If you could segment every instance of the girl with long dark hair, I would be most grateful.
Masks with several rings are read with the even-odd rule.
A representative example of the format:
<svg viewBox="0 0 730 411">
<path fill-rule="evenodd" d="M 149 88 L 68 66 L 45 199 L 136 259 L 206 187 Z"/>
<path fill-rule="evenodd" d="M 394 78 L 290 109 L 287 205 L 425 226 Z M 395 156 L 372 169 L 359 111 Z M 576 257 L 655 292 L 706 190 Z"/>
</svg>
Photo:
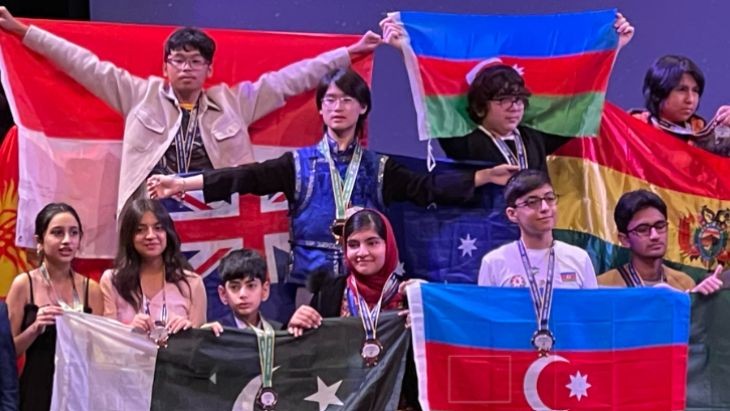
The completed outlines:
<svg viewBox="0 0 730 411">
<path fill-rule="evenodd" d="M 105 272 L 101 279 L 101 287 L 104 298 L 104 315 L 118 320 L 146 333 L 150 333 L 158 326 L 163 327 L 167 333 L 173 334 L 183 329 L 202 326 L 206 319 L 207 299 L 202 279 L 195 273 L 180 251 L 180 241 L 169 213 L 158 200 L 139 199 L 132 202 L 121 216 L 118 250 L 113 269 Z"/>
<path fill-rule="evenodd" d="M 83 231 L 80 219 L 74 208 L 65 203 L 50 203 L 39 212 L 35 221 L 35 237 L 40 264 L 39 268 L 17 276 L 12 283 L 7 298 L 11 327 L 17 355 L 25 354 L 26 358 L 24 369 L 20 378 L 20 410 L 49 410 L 52 393 L 56 339 L 55 318 L 66 310 L 87 312 L 101 315 L 103 307 L 101 292 L 97 283 L 72 270 L 71 264 L 81 244 Z"/>
</svg>

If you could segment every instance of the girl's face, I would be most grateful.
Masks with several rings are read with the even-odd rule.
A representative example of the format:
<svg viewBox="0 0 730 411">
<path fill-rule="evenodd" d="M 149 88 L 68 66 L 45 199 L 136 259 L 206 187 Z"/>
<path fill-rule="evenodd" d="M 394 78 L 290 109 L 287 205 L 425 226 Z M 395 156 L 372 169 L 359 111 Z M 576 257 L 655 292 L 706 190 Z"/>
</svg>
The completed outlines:
<svg viewBox="0 0 730 411">
<path fill-rule="evenodd" d="M 378 273 L 384 266 L 386 255 L 386 243 L 372 227 L 353 232 L 347 239 L 346 244 L 346 256 L 352 268 L 358 273 L 362 275 L 372 275 Z"/>
<path fill-rule="evenodd" d="M 167 245 L 167 239 L 166 232 L 164 228 L 157 218 L 151 211 L 147 211 L 143 215 L 136 229 L 134 237 L 134 244 L 135 250 L 139 253 L 143 260 L 153 259 L 161 256 Z"/>
<path fill-rule="evenodd" d="M 38 250 L 43 252 L 45 259 L 52 263 L 61 264 L 66 264 L 71 262 L 80 246 L 82 234 L 77 220 L 70 212 L 63 212 L 55 215 L 50 221 L 47 228 L 43 234 L 43 238 L 37 239 L 38 243 Z"/>
</svg>

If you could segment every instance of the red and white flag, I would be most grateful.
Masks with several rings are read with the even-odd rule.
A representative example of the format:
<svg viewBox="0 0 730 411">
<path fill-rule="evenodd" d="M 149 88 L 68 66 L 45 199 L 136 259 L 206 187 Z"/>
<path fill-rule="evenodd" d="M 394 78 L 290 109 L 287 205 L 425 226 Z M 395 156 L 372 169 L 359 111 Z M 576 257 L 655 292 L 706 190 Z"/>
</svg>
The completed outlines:
<svg viewBox="0 0 730 411">
<path fill-rule="evenodd" d="M 26 48 L 20 40 L 0 31 L 0 73 L 18 130 L 18 198 L 15 242 L 18 246 L 34 247 L 33 227 L 36 214 L 47 202 L 66 201 L 79 211 L 84 227 L 85 237 L 80 256 L 84 258 L 108 259 L 114 256 L 116 249 L 116 226 L 114 214 L 116 208 L 123 126 L 122 117 L 42 57 Z M 341 35 L 261 32 L 230 30 L 207 30 L 217 43 L 213 75 L 209 80 L 209 84 L 234 84 L 244 80 L 254 80 L 264 73 L 335 48 L 351 44 L 359 38 L 354 35 Z M 27 20 L 31 23 L 93 51 L 103 60 L 108 60 L 140 77 L 161 76 L 163 43 L 174 27 L 99 23 Z M 287 235 L 286 204 L 275 198 L 241 199 L 235 214 L 242 220 L 256 214 L 257 224 L 230 223 L 233 220 L 215 220 L 228 229 L 221 231 L 207 230 L 208 224 L 178 224 L 183 239 L 194 242 L 236 240 L 238 245 L 250 246 L 266 253 L 273 264 L 267 244 L 284 244 Z M 251 125 L 250 130 L 257 161 L 275 157 L 290 149 L 315 143 L 321 136 L 322 125 L 311 92 L 289 100 L 286 106 Z M 354 68 L 367 79 L 371 78 L 372 56 L 354 61 Z"/>
</svg>

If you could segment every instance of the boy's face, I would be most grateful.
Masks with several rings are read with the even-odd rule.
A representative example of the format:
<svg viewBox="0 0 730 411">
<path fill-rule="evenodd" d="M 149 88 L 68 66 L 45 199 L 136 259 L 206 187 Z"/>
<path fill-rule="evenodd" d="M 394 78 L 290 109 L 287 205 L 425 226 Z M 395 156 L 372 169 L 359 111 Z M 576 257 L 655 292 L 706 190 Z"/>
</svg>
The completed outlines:
<svg viewBox="0 0 730 411">
<path fill-rule="evenodd" d="M 666 252 L 668 236 L 667 225 L 666 219 L 659 209 L 648 207 L 637 211 L 627 225 L 627 233 L 618 233 L 618 237 L 622 245 L 631 249 L 632 253 L 638 257 L 650 259 L 655 258 L 663 258 Z"/>
<path fill-rule="evenodd" d="M 179 92 L 194 92 L 202 89 L 206 79 L 212 75 L 212 66 L 201 54 L 197 49 L 188 50 L 180 49 L 171 51 L 163 65 L 163 72 L 168 79 L 173 89 Z"/>
<path fill-rule="evenodd" d="M 334 84 L 330 84 L 322 100 L 320 113 L 324 123 L 328 128 L 333 137 L 340 135 L 356 128 L 359 117 L 367 111 L 367 107 L 360 104 L 358 100 L 351 96 L 349 96 Z"/>
<path fill-rule="evenodd" d="M 557 210 L 557 198 L 551 185 L 546 184 L 518 198 L 515 202 L 515 206 L 507 207 L 507 215 L 510 220 L 518 225 L 522 231 L 533 235 L 540 234 L 551 231 L 555 226 Z"/>
<path fill-rule="evenodd" d="M 228 305 L 230 308 L 239 319 L 247 321 L 255 321 L 257 315 L 262 302 L 267 300 L 269 296 L 269 281 L 262 282 L 257 278 L 249 277 L 245 278 L 228 281 L 223 285 L 218 285 L 218 292 L 222 303 Z"/>
</svg>

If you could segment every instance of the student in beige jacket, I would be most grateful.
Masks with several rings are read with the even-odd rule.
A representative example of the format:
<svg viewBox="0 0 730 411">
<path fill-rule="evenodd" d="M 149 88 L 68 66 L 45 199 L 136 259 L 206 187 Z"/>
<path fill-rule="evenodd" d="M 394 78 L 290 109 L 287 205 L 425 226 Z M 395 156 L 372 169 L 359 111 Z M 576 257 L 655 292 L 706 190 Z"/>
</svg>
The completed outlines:
<svg viewBox="0 0 730 411">
<path fill-rule="evenodd" d="M 255 161 L 247 126 L 284 105 L 286 99 L 314 88 L 320 78 L 333 69 L 349 67 L 352 55 L 372 52 L 381 42 L 380 36 L 372 32 L 366 32 L 359 41 L 346 48 L 336 49 L 263 75 L 256 82 L 245 81 L 233 86 L 221 84 L 204 89 L 204 81 L 211 76 L 215 43 L 206 33 L 192 28 L 181 28 L 172 33 L 166 42 L 162 77 L 140 78 L 109 62 L 101 60 L 90 51 L 34 26 L 29 26 L 15 19 L 5 7 L 0 7 L 0 29 L 18 36 L 26 46 L 45 57 L 124 117 L 125 125 L 117 203 L 117 216 L 131 198 L 144 194 L 144 190 L 137 191 L 152 172 L 168 174 L 214 168 L 230 167 Z"/>
</svg>

